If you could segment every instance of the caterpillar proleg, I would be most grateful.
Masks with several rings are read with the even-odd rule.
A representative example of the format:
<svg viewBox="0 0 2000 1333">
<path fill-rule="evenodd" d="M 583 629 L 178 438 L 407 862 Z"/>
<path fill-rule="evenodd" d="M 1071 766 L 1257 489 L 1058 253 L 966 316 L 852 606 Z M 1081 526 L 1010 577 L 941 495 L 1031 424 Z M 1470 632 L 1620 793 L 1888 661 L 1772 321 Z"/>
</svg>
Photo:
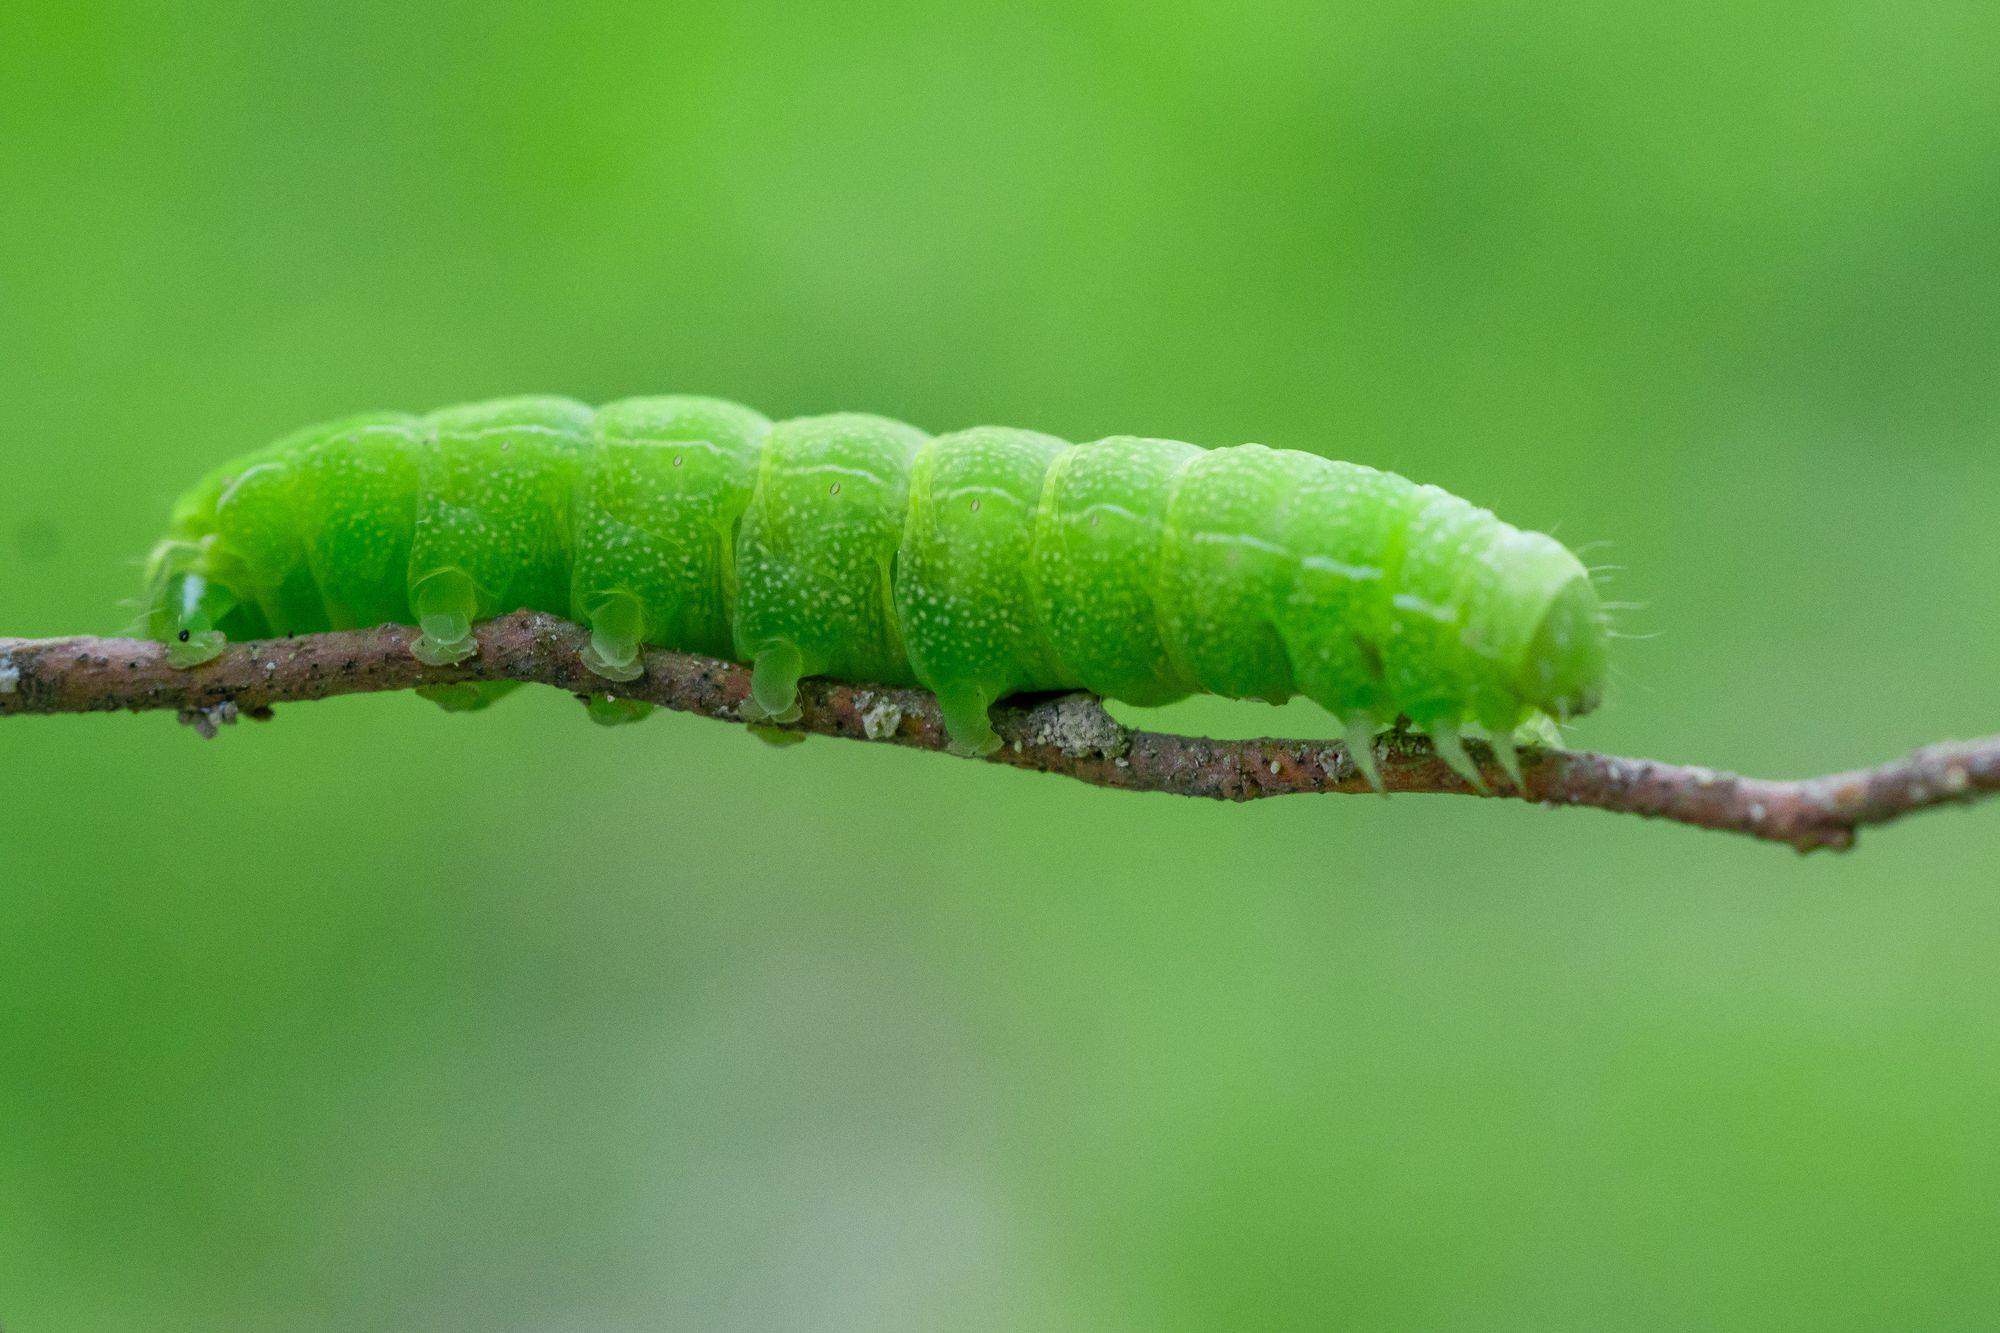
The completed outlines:
<svg viewBox="0 0 2000 1333">
<path fill-rule="evenodd" d="M 956 749 L 984 754 L 999 746 L 987 709 L 1010 693 L 1080 688 L 1143 706 L 1203 693 L 1279 702 L 1303 694 L 1331 711 L 1357 743 L 1400 716 L 1431 736 L 1440 754 L 1469 773 L 1459 731 L 1476 723 L 1509 763 L 1514 729 L 1538 717 L 1579 715 L 1599 702 L 1606 665 L 1606 619 L 1587 571 L 1569 550 L 1441 490 L 1364 466 L 1254 444 L 1217 449 L 1129 436 L 1076 445 L 1031 431 L 986 426 L 935 437 L 883 417 L 846 413 L 773 423 L 734 402 L 686 396 L 630 399 L 595 409 L 565 398 L 528 396 L 413 415 L 371 414 L 306 429 L 218 469 L 181 498 L 149 562 L 144 625 L 181 668 L 212 660 L 228 641 L 394 622 L 420 627 L 412 652 L 429 664 L 456 662 L 475 652 L 474 624 L 522 606 L 570 617 L 592 632 L 585 663 L 610 684 L 638 676 L 643 644 L 728 657 L 753 667 L 746 720 L 790 720 L 802 676 L 921 686 L 935 692 Z M 498 690 L 447 686 L 437 694 L 447 706 L 479 706 Z"/>
</svg>

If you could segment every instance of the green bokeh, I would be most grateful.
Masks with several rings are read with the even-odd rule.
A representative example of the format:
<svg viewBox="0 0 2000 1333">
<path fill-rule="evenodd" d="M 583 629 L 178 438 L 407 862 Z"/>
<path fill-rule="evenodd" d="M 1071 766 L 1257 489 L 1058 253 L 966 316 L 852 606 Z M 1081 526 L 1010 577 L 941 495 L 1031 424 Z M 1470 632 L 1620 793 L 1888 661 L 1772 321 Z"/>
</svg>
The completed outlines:
<svg viewBox="0 0 2000 1333">
<path fill-rule="evenodd" d="M 206 744 L 157 714 L 0 723 L 0 1320 L 10 1330 L 1991 1329 L 1999 1306 L 2000 820 L 1992 809 L 1925 816 L 1833 859 L 1601 814 L 1429 798 L 1293 800 L 1226 809 L 823 740 L 783 751 L 686 717 L 606 732 L 552 691 L 466 718 L 393 696 L 293 707 Z M 1124 5 L 103 4 L 9 0 L 0 16 L 0 633 L 114 631 L 172 495 L 217 460 L 315 418 L 510 393 L 719 392 L 774 414 L 867 409 L 941 430 L 991 420 L 1081 439 L 1122 432 L 1312 448 L 1439 483 L 1622 566 L 1618 688 L 1579 743 L 1784 776 L 1868 762 L 1929 739 L 1994 732 L 2000 560 L 2000 8 L 1843 2 Z M 1192 704 L 1175 722 L 1246 733 L 1319 727 L 1308 711 Z"/>
</svg>

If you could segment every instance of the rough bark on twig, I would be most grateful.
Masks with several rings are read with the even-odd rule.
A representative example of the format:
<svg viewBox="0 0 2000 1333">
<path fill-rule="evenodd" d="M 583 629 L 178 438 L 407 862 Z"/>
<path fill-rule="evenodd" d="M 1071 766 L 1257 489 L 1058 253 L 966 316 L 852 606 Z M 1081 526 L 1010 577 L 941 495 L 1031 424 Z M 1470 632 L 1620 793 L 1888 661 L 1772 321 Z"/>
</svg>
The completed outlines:
<svg viewBox="0 0 2000 1333">
<path fill-rule="evenodd" d="M 416 630 L 396 625 L 234 645 L 214 662 L 187 671 L 171 668 L 157 642 L 108 638 L 0 639 L 0 715 L 171 709 L 207 733 L 239 715 L 266 716 L 276 703 L 467 681 L 512 680 L 544 684 L 577 694 L 612 694 L 733 722 L 750 684 L 747 667 L 697 655 L 649 650 L 640 679 L 615 685 L 591 674 L 578 658 L 588 633 L 569 622 L 540 613 L 518 612 L 478 626 L 479 654 L 454 667 L 425 667 L 408 652 Z M 1943 803 L 1968 802 L 2000 791 L 2000 736 L 1979 741 L 1929 746 L 1880 767 L 1796 781 L 1761 780 L 1706 769 L 1582 752 L 1527 750 L 1522 753 L 1523 789 L 1516 789 L 1483 745 L 1468 744 L 1491 795 L 1632 813 L 1789 844 L 1801 851 L 1852 847 L 1858 829 Z M 1006 744 L 987 761 L 1063 775 L 1099 786 L 1232 800 L 1289 794 L 1370 790 L 1342 743 L 1320 740 L 1217 740 L 1128 729 L 1091 696 L 1081 693 L 1005 704 L 994 710 L 994 724 Z M 920 690 L 809 680 L 802 685 L 802 717 L 782 729 L 944 751 L 948 740 L 932 696 Z M 1424 738 L 1392 731 L 1375 742 L 1383 784 L 1392 792 L 1480 794 L 1437 758 Z"/>
</svg>

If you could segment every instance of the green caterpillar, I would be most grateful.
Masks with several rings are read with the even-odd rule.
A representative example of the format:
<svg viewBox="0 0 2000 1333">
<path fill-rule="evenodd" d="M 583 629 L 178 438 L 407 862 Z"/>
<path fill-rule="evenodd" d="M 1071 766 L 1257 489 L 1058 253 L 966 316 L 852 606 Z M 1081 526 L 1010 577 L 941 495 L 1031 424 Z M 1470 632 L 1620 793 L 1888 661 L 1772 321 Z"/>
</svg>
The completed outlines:
<svg viewBox="0 0 2000 1333">
<path fill-rule="evenodd" d="M 227 641 L 396 622 L 421 627 L 412 651 L 427 664 L 451 664 L 475 653 L 474 623 L 523 606 L 567 616 L 591 629 L 587 666 L 611 683 L 638 676 L 643 644 L 732 658 L 754 667 L 746 719 L 792 720 L 802 676 L 922 686 L 935 692 L 956 749 L 985 754 L 999 745 L 987 708 L 1009 693 L 1081 688 L 1138 705 L 1159 705 L 1197 692 L 1278 702 L 1303 693 L 1339 718 L 1364 765 L 1373 734 L 1401 714 L 1468 772 L 1459 729 L 1478 723 L 1511 765 L 1513 729 L 1539 716 L 1580 714 L 1597 704 L 1606 664 L 1606 619 L 1587 571 L 1566 548 L 1440 490 L 1359 465 L 1254 444 L 1210 451 L 1168 440 L 1122 437 L 1078 445 L 1025 430 L 983 427 L 935 437 L 885 418 L 848 413 L 777 422 L 722 399 L 635 398 L 596 409 L 561 397 L 524 397 L 412 415 L 371 414 L 303 430 L 218 470 L 181 498 L 149 562 L 145 626 L 181 668 L 214 659 Z"/>
</svg>

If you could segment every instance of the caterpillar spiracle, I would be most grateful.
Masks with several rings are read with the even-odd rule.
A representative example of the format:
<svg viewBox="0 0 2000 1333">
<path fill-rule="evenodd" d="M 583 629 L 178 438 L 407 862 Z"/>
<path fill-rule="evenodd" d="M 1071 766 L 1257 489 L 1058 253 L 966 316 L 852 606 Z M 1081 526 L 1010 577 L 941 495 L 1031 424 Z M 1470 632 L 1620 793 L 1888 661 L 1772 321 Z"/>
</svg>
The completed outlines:
<svg viewBox="0 0 2000 1333">
<path fill-rule="evenodd" d="M 838 414 L 776 422 L 719 398 L 634 398 L 595 408 L 561 397 L 522 397 L 414 414 L 368 414 L 305 429 L 219 468 L 182 497 L 149 560 L 143 624 L 180 668 L 214 659 L 229 641 L 396 622 L 421 628 L 411 651 L 426 664 L 450 664 L 476 653 L 475 623 L 520 607 L 558 613 L 589 628 L 588 667 L 610 683 L 637 677 L 643 644 L 732 658 L 753 667 L 746 719 L 793 720 L 802 676 L 925 687 L 935 693 L 955 749 L 984 754 L 999 746 L 987 708 L 1010 693 L 1080 688 L 1145 707 L 1200 693 L 1277 702 L 1302 694 L 1334 713 L 1364 766 L 1373 734 L 1401 715 L 1467 772 L 1460 728 L 1479 724 L 1509 764 L 1513 730 L 1540 717 L 1580 714 L 1599 702 L 1607 655 L 1606 617 L 1586 568 L 1554 538 L 1520 530 L 1446 491 L 1368 467 L 1255 444 L 1210 450 L 1163 439 L 1116 437 L 1078 445 L 1027 430 L 983 427 L 935 436 L 878 415 Z M 473 707 L 498 690 L 454 696 Z"/>
</svg>

